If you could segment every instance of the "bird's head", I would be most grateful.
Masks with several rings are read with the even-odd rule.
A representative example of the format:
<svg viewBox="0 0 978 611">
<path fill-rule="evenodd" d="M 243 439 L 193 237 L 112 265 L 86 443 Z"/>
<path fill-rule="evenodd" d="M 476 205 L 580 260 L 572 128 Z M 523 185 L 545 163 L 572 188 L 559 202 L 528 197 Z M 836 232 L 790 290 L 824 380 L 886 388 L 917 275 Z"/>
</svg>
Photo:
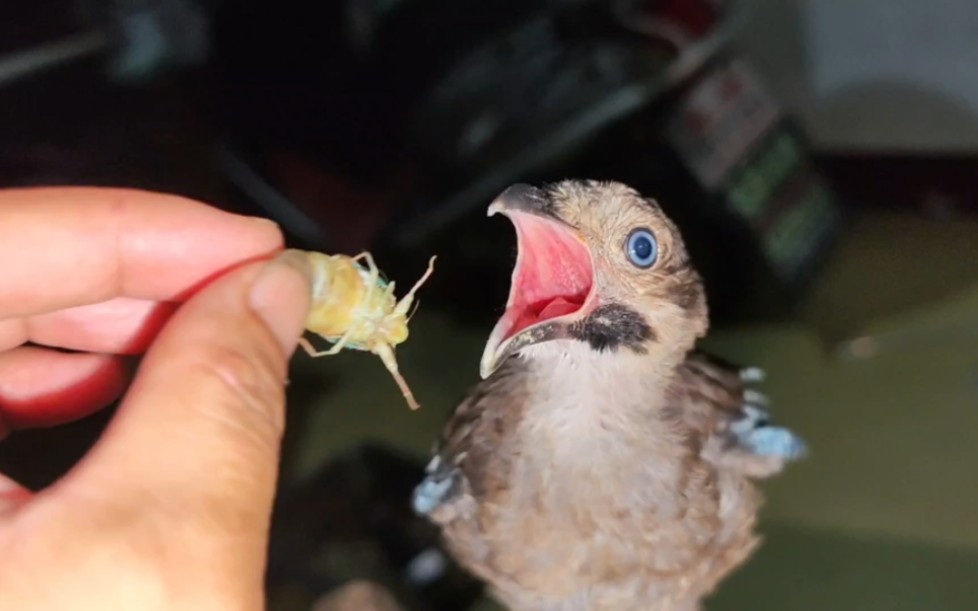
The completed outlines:
<svg viewBox="0 0 978 611">
<path fill-rule="evenodd" d="M 539 188 L 519 183 L 508 188 L 490 205 L 487 215 L 504 214 L 516 228 L 518 248 L 506 310 L 490 335 L 481 361 L 480 374 L 485 379 L 509 357 L 526 348 L 548 342 L 579 342 L 598 353 L 627 353 L 683 356 L 707 330 L 707 306 L 701 280 L 691 263 L 678 229 L 664 214 L 658 204 L 625 185 L 616 182 L 566 181 Z"/>
</svg>

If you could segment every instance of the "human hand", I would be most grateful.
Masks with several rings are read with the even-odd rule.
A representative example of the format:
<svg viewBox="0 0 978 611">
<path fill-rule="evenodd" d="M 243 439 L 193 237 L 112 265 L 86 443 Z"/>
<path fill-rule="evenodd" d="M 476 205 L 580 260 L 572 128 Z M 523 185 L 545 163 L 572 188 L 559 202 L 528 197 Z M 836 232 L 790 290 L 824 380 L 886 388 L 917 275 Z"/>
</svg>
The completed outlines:
<svg viewBox="0 0 978 611">
<path fill-rule="evenodd" d="M 116 400 L 128 382 L 120 355 L 146 354 L 109 427 L 93 449 L 66 476 L 42 491 L 30 492 L 0 474 L 0 609 L 260 609 L 264 603 L 263 585 L 268 530 L 284 421 L 284 391 L 288 359 L 297 343 L 309 305 L 310 284 L 302 262 L 286 258 L 268 259 L 282 250 L 282 234 L 272 222 L 235 216 L 183 198 L 128 190 L 53 188 L 0 191 L 0 429 L 51 425 L 82 417 Z"/>
</svg>

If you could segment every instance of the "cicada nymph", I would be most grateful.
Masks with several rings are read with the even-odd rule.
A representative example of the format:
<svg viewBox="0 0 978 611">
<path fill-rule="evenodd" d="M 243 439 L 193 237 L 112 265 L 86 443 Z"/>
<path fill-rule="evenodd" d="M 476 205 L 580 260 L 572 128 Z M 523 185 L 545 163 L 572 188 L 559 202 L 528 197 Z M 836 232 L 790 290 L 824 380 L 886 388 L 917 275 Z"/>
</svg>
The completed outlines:
<svg viewBox="0 0 978 611">
<path fill-rule="evenodd" d="M 332 255 L 309 251 L 302 251 L 314 271 L 314 280 L 311 309 L 306 321 L 306 329 L 333 344 L 329 349 L 319 351 L 305 338 L 300 339 L 299 344 L 312 357 L 334 355 L 345 349 L 367 351 L 378 355 L 396 382 L 411 409 L 420 407 L 399 371 L 394 352 L 394 347 L 408 338 L 409 311 L 415 300 L 415 294 L 433 271 L 435 256 L 430 259 L 425 273 L 399 301 L 394 296 L 395 284 L 383 278 L 370 253 L 364 252 L 352 257 L 340 254 Z"/>
</svg>

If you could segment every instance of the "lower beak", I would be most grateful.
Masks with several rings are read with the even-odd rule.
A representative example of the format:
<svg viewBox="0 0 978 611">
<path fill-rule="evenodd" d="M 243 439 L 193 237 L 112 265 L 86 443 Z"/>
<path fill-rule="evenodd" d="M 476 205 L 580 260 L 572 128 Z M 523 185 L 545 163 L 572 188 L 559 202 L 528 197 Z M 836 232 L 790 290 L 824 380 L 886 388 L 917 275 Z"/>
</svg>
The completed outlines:
<svg viewBox="0 0 978 611">
<path fill-rule="evenodd" d="M 555 321 L 550 321 L 535 325 L 504 340 L 507 329 L 502 320 L 496 325 L 485 347 L 480 363 L 480 375 L 482 379 L 486 379 L 496 371 L 504 361 L 523 348 L 548 341 L 560 339 L 566 339 L 570 337 L 566 323 Z"/>
</svg>

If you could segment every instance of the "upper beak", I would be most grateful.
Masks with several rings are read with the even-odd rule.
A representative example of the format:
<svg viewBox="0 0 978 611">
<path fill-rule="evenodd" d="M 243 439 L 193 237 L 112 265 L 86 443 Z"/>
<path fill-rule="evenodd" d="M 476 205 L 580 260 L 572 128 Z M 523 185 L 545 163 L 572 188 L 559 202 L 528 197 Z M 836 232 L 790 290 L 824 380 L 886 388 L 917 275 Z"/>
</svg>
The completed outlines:
<svg viewBox="0 0 978 611">
<path fill-rule="evenodd" d="M 536 187 L 527 184 L 519 183 L 507 188 L 491 203 L 486 216 L 491 217 L 498 213 L 506 214 L 512 211 L 520 211 L 545 217 L 554 218 L 553 208 L 543 191 Z"/>
<path fill-rule="evenodd" d="M 505 314 L 498 321 L 487 342 L 480 363 L 480 376 L 484 379 L 496 371 L 506 359 L 527 346 L 570 337 L 568 325 L 593 309 L 594 298 L 593 283 L 594 271 L 589 250 L 581 234 L 557 216 L 550 201 L 540 189 L 518 183 L 508 188 L 492 202 L 488 209 L 488 216 L 502 214 L 512 221 L 517 232 L 518 250 Z"/>
</svg>

